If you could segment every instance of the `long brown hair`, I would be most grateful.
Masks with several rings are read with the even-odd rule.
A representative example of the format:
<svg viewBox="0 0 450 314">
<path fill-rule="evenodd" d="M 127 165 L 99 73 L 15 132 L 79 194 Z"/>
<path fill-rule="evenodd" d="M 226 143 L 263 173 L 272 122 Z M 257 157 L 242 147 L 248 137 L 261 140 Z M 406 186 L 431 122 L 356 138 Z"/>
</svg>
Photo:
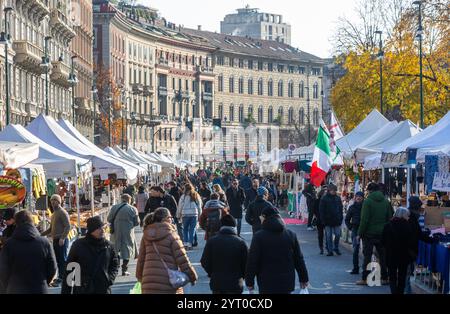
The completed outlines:
<svg viewBox="0 0 450 314">
<path fill-rule="evenodd" d="M 188 196 L 190 196 L 191 200 L 194 201 L 198 200 L 200 198 L 198 193 L 195 190 L 194 186 L 192 184 L 186 183 L 188 184 L 185 184 L 184 194 Z"/>
</svg>

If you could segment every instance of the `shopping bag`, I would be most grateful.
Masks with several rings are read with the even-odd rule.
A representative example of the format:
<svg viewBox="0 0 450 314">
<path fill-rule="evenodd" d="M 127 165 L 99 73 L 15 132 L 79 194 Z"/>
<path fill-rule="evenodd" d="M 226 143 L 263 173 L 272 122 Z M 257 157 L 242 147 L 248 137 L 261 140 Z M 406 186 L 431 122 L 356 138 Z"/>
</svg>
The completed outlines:
<svg viewBox="0 0 450 314">
<path fill-rule="evenodd" d="M 130 294 L 142 294 L 141 287 L 141 283 L 139 282 L 137 282 L 134 287 L 130 290 Z"/>
<path fill-rule="evenodd" d="M 308 288 L 303 288 L 305 289 L 300 289 L 299 295 L 300 294 L 309 294 L 309 292 Z"/>
</svg>

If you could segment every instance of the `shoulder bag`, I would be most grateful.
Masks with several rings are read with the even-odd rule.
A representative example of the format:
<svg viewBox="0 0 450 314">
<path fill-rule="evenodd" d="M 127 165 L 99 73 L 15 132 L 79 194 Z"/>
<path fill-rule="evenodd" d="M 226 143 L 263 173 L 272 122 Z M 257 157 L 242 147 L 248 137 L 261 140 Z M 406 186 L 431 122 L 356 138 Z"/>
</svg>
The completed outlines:
<svg viewBox="0 0 450 314">
<path fill-rule="evenodd" d="M 180 288 L 188 284 L 190 280 L 188 276 L 183 272 L 182 271 L 169 269 L 167 265 L 161 256 L 154 242 L 152 242 L 154 248 L 156 252 L 167 271 L 170 283 L 173 288 L 176 289 Z"/>
<path fill-rule="evenodd" d="M 117 216 L 117 215 L 122 208 L 126 205 L 128 204 L 126 203 L 124 204 L 123 204 L 119 207 L 114 215 L 110 224 L 110 234 L 114 234 L 115 230 L 114 227 L 114 223 Z"/>
</svg>

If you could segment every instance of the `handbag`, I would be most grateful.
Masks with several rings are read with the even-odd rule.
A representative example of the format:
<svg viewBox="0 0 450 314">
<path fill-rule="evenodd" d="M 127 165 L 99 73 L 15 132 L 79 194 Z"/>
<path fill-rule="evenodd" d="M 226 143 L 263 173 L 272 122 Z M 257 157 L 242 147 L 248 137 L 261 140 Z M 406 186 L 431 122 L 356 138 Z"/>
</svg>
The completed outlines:
<svg viewBox="0 0 450 314">
<path fill-rule="evenodd" d="M 165 268 L 166 268 L 171 286 L 176 289 L 183 287 L 189 283 L 190 281 L 189 277 L 184 272 L 177 270 L 173 270 L 169 268 L 161 256 L 154 242 L 152 242 L 154 248 Z"/>
<path fill-rule="evenodd" d="M 114 227 L 114 223 L 118 213 L 119 213 L 120 209 L 121 209 L 126 205 L 128 204 L 126 203 L 124 204 L 123 204 L 119 207 L 114 215 L 110 224 L 110 234 L 114 234 L 115 230 Z"/>
</svg>

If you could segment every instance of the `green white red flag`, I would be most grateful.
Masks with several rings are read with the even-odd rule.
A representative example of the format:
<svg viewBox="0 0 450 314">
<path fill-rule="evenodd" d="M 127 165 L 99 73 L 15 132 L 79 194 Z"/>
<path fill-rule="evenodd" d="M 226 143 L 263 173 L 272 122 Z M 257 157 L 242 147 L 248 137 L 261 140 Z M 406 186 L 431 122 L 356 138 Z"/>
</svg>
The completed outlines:
<svg viewBox="0 0 450 314">
<path fill-rule="evenodd" d="M 330 146 L 330 135 L 326 126 L 323 120 L 321 119 L 316 143 L 313 157 L 311 171 L 310 180 L 313 185 L 317 187 L 321 186 L 322 182 L 325 180 L 326 176 L 330 169 L 333 161 Z"/>
</svg>

